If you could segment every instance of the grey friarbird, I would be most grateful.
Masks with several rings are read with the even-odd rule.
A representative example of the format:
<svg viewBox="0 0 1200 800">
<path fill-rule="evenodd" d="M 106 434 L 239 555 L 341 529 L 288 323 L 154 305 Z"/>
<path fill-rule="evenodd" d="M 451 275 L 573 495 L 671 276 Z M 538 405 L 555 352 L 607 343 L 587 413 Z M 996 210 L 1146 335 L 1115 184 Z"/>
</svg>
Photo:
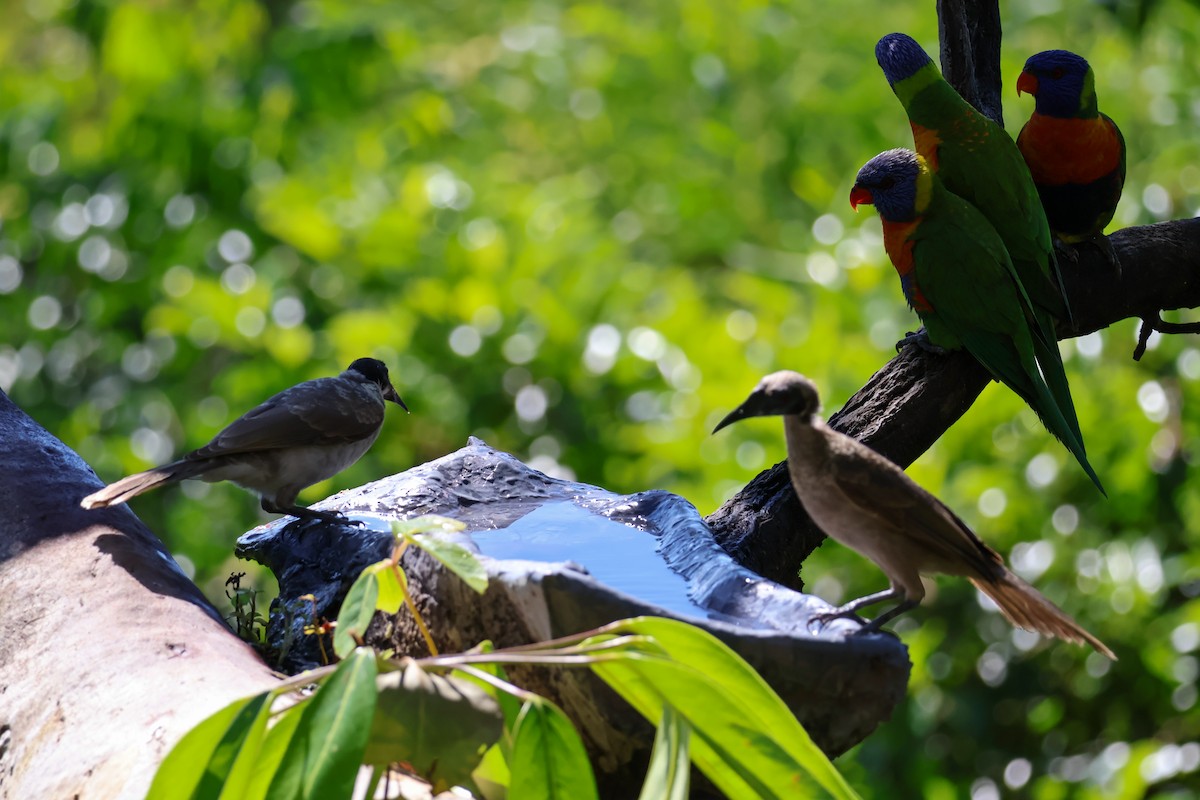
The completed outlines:
<svg viewBox="0 0 1200 800">
<path fill-rule="evenodd" d="M 209 482 L 228 480 L 259 495 L 264 511 L 336 522 L 345 520 L 342 515 L 298 506 L 295 502 L 300 490 L 333 476 L 358 460 L 375 442 L 384 421 L 386 400 L 408 410 L 390 381 L 386 364 L 373 358 L 359 358 L 338 376 L 305 381 L 277 394 L 228 425 L 211 442 L 173 462 L 122 479 L 82 499 L 81 504 L 86 510 L 120 504 L 148 490 L 186 479 L 197 479 Z"/>
</svg>

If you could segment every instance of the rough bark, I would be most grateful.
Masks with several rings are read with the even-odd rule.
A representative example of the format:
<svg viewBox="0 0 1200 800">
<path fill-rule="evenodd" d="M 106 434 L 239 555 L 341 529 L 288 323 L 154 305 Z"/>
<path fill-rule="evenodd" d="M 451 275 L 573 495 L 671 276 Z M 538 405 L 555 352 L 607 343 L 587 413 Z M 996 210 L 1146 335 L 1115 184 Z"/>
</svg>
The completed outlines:
<svg viewBox="0 0 1200 800">
<path fill-rule="evenodd" d="M 940 59 L 943 76 L 971 104 L 1003 127 L 1001 98 L 1002 76 L 1000 65 L 1000 50 L 1002 30 L 998 3 L 973 0 L 938 0 L 937 7 L 939 23 Z"/>
<path fill-rule="evenodd" d="M 75 454 L 0 394 L 0 505 L 0 597 L 5 599 L 0 621 L 0 798 L 143 798 L 157 765 L 181 736 L 199 721 L 233 700 L 276 684 L 276 679 L 247 645 L 237 639 L 149 530 L 125 506 L 88 513 L 78 506 L 79 498 L 101 485 L 92 470 Z"/>
</svg>

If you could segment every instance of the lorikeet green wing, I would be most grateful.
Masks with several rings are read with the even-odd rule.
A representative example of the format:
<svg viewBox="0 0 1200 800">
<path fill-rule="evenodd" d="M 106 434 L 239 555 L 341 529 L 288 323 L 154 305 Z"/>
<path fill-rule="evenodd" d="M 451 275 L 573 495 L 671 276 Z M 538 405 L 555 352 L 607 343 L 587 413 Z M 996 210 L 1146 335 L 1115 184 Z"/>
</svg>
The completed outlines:
<svg viewBox="0 0 1200 800">
<path fill-rule="evenodd" d="M 1087 458 L 1056 341 L 1047 341 L 1039 325 L 1033 304 L 1021 283 L 1001 237 L 977 208 L 944 188 L 923 158 L 909 150 L 898 149 L 882 153 L 859 170 L 850 203 L 874 203 L 883 219 L 885 248 L 898 271 L 908 301 L 925 323 L 931 342 L 948 349 L 963 346 L 997 379 L 1014 391 L 1035 411 L 1049 431 L 1067 447 L 1102 493 L 1103 487 Z"/>
<path fill-rule="evenodd" d="M 1069 310 L 1058 275 L 1051 234 L 1037 189 L 1013 140 L 1002 128 L 971 106 L 946 82 L 929 56 L 911 37 L 896 32 L 883 37 L 876 46 L 876 58 L 910 120 L 917 152 L 925 158 L 947 189 L 974 205 L 996 230 L 1010 255 L 1019 278 L 1035 306 L 1055 318 L 1069 319 Z M 1047 336 L 1053 336 L 1053 319 L 1039 314 L 1039 322 Z"/>
<path fill-rule="evenodd" d="M 1027 61 L 1017 83 L 1018 94 L 1025 92 L 1035 96 L 1035 110 L 1017 138 L 1017 144 L 1028 166 L 1042 202 L 1052 232 L 1064 242 L 1074 243 L 1097 238 L 1112 219 L 1123 189 L 1126 170 L 1126 148 L 1124 139 L 1117 125 L 1098 109 L 1094 73 L 1085 59 L 1066 50 L 1050 50 L 1033 55 Z"/>
</svg>

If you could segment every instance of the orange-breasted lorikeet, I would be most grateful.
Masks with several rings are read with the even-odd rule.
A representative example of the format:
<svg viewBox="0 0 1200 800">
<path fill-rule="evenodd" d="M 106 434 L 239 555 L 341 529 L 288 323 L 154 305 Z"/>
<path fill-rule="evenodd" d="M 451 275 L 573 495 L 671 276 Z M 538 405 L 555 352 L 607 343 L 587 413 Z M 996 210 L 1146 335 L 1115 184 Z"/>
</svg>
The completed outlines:
<svg viewBox="0 0 1200 800">
<path fill-rule="evenodd" d="M 1050 229 L 1036 188 L 1019 150 L 1005 130 L 966 102 L 944 78 L 928 55 L 910 36 L 894 32 L 881 38 L 876 47 L 876 59 L 909 118 L 916 151 L 923 156 L 948 190 L 974 204 L 1000 235 L 1021 281 L 1035 307 L 1050 314 L 1039 321 L 1053 329 L 1053 318 L 1068 319 L 1069 310 L 1061 289 Z"/>
<path fill-rule="evenodd" d="M 1088 461 L 1056 340 L 1047 337 L 1036 319 L 1034 308 L 999 233 L 976 207 L 948 190 L 923 157 L 907 149 L 894 149 L 878 155 L 859 170 L 850 197 L 851 205 L 874 204 L 882 217 L 885 249 L 899 274 L 905 297 L 920 317 L 933 344 L 948 349 L 966 348 L 992 375 L 1019 395 L 1037 414 L 1047 429 L 1067 447 L 1102 493 L 1104 488 Z"/>
<path fill-rule="evenodd" d="M 1026 92 L 1035 96 L 1035 110 L 1019 134 L 1017 144 L 1028 166 L 1040 196 L 1052 232 L 1064 242 L 1076 243 L 1098 237 L 1113 216 L 1123 188 L 1126 169 L 1126 148 L 1123 136 L 1113 120 L 1098 110 L 1093 71 L 1085 59 L 1066 50 L 1050 50 L 1033 55 L 1027 61 L 1016 85 L 1018 94 Z"/>
</svg>

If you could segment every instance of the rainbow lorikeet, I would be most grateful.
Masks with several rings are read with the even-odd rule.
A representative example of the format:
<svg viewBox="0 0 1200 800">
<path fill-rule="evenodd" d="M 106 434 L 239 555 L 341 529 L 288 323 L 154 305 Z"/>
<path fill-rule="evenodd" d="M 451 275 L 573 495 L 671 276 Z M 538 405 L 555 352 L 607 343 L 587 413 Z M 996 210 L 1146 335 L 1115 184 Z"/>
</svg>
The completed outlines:
<svg viewBox="0 0 1200 800">
<path fill-rule="evenodd" d="M 1126 169 L 1126 148 L 1123 136 L 1113 120 L 1098 110 L 1093 71 L 1085 59 L 1066 50 L 1050 50 L 1033 55 L 1027 61 L 1016 85 L 1018 94 L 1026 92 L 1035 96 L 1035 110 L 1019 134 L 1017 144 L 1028 166 L 1040 196 L 1052 232 L 1062 241 L 1072 244 L 1087 240 L 1096 241 L 1113 258 L 1111 247 L 1099 236 L 1113 216 L 1123 188 Z"/>
<path fill-rule="evenodd" d="M 1039 312 L 1039 325 L 1047 326 L 1047 336 L 1052 335 L 1054 318 L 1069 319 L 1069 309 L 1061 289 L 1050 229 L 1036 188 L 1019 150 L 1005 130 L 966 102 L 944 78 L 925 51 L 910 37 L 899 32 L 883 36 L 876 45 L 876 59 L 909 118 L 916 151 L 923 156 L 948 190 L 974 204 L 1000 235 L 1023 287 Z"/>
<path fill-rule="evenodd" d="M 1049 431 L 1067 447 L 1103 494 L 1103 487 L 1087 458 L 1056 341 L 1045 341 L 1046 334 L 1037 323 L 1029 295 L 1023 287 L 999 233 L 977 208 L 948 190 L 923 157 L 907 149 L 893 149 L 877 156 L 860 169 L 850 196 L 851 205 L 874 204 L 882 217 L 885 249 L 899 274 L 906 299 L 922 320 L 932 343 L 946 349 L 966 348 L 993 376 L 1014 391 L 1035 411 Z"/>
</svg>

